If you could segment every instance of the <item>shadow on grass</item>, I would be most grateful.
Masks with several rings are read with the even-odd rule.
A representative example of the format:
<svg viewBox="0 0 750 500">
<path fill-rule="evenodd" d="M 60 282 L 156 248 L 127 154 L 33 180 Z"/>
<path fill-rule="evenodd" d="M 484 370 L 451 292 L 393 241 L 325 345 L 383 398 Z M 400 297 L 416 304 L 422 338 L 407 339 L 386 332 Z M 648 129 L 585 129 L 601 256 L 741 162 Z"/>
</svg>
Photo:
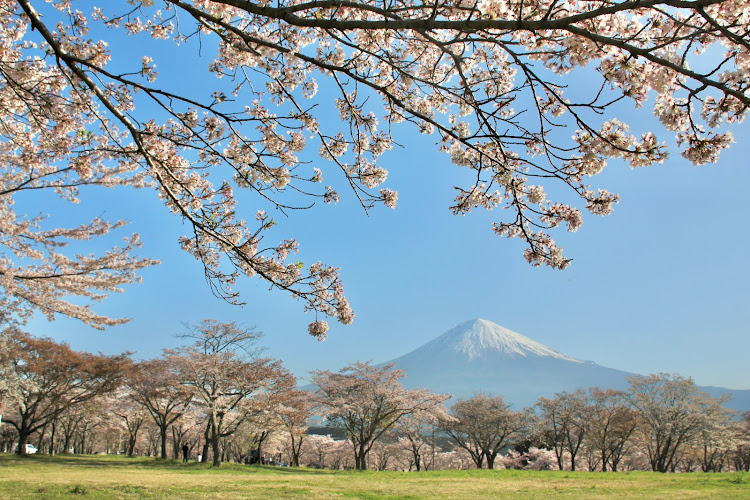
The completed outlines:
<svg viewBox="0 0 750 500">
<path fill-rule="evenodd" d="M 327 469 L 321 469 L 289 467 L 284 467 L 264 465 L 251 465 L 243 466 L 239 464 L 233 464 L 239 466 L 254 469 L 283 474 L 298 474 L 321 475 L 330 475 L 331 473 L 340 472 Z"/>
<path fill-rule="evenodd" d="M 4 454 L 0 456 L 0 465 L 7 466 L 30 464 L 35 464 L 39 465 L 46 464 L 53 466 L 65 466 L 91 468 L 116 467 L 122 468 L 142 466 L 155 461 L 157 459 L 129 458 L 117 456 L 83 455 L 53 455 L 55 456 L 37 454 L 33 455 L 21 456 L 14 454 Z"/>
<path fill-rule="evenodd" d="M 139 468 L 150 467 L 169 469 L 187 469 L 192 467 L 203 468 L 210 467 L 205 464 L 200 464 L 193 462 L 186 463 L 176 460 L 165 460 L 153 457 L 128 457 L 120 455 L 69 455 L 65 454 L 52 456 L 35 454 L 36 455 L 19 456 L 15 454 L 0 454 L 0 466 L 10 466 L 28 464 L 88 468 Z"/>
<path fill-rule="evenodd" d="M 324 475 L 331 474 L 331 470 L 272 466 L 268 465 L 249 465 L 225 462 L 220 468 L 216 468 L 210 463 L 184 462 L 180 460 L 164 459 L 153 457 L 128 457 L 121 455 L 70 455 L 64 454 L 52 456 L 41 454 L 22 456 L 14 454 L 0 454 L 0 467 L 7 467 L 31 465 L 96 469 L 100 468 L 139 469 L 159 469 L 175 471 L 183 471 L 187 473 L 223 473 L 246 473 L 255 474 L 259 473 Z"/>
</svg>

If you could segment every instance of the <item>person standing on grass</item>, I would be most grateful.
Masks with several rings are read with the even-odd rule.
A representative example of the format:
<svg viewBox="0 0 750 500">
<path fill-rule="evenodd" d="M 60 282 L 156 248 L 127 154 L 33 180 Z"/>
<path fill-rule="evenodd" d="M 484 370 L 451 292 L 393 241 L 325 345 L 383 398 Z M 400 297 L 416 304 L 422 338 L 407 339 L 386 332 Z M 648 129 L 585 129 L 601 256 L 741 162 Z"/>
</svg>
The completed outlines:
<svg viewBox="0 0 750 500">
<path fill-rule="evenodd" d="M 189 456 L 189 448 L 187 444 L 184 444 L 182 447 L 183 458 L 183 462 L 188 462 Z"/>
</svg>

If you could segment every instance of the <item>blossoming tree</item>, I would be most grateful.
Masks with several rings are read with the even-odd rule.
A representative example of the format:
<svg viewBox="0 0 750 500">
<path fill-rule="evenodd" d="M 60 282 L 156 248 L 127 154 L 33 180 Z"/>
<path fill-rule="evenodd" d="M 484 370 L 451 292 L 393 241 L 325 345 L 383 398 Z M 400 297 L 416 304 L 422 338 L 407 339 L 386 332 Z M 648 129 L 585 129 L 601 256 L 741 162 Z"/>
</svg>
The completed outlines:
<svg viewBox="0 0 750 500">
<path fill-rule="evenodd" d="M 493 469 L 497 457 L 501 450 L 509 446 L 513 440 L 522 437 L 528 415 L 514 410 L 505 402 L 502 396 L 492 396 L 485 394 L 476 394 L 470 398 L 457 401 L 450 409 L 451 420 L 444 420 L 442 426 L 447 435 L 453 440 L 458 447 L 462 448 L 468 452 L 478 469 L 482 468 L 485 461 L 488 469 Z"/>
<path fill-rule="evenodd" d="M 435 394 L 427 389 L 405 389 L 400 381 L 404 376 L 404 370 L 396 369 L 393 363 L 380 367 L 367 363 L 357 362 L 343 368 L 337 373 L 322 370 L 312 372 L 312 384 L 317 387 L 314 398 L 317 411 L 323 414 L 335 426 L 344 429 L 353 449 L 356 470 L 366 470 L 368 466 L 368 455 L 377 441 L 403 418 L 414 414 L 433 414 L 436 418 L 449 418 L 442 404 L 451 396 L 447 394 Z"/>
<path fill-rule="evenodd" d="M 129 360 L 126 354 L 112 356 L 98 355 L 74 351 L 66 343 L 59 343 L 47 338 L 36 338 L 17 329 L 13 329 L 6 334 L 9 341 L 8 357 L 13 365 L 13 371 L 23 382 L 15 385 L 16 393 L 10 404 L 4 402 L 8 407 L 3 422 L 12 425 L 18 433 L 18 454 L 26 455 L 26 445 L 30 436 L 52 422 L 64 413 L 87 403 L 101 395 L 112 393 L 121 383 Z M 9 362 L 1 358 L 0 362 Z"/>
<path fill-rule="evenodd" d="M 696 164 L 713 163 L 733 139 L 720 125 L 741 121 L 747 112 L 750 62 L 749 11 L 747 0 L 654 0 L 573 2 L 566 0 L 390 0 L 279 0 L 275 2 L 234 0 L 134 0 L 93 4 L 79 0 L 0 0 L 0 154 L 2 158 L 2 255 L 0 266 L 5 304 L 24 314 L 35 309 L 61 312 L 98 325 L 106 321 L 64 299 L 69 295 L 98 296 L 133 278 L 135 269 L 151 262 L 130 256 L 137 240 L 129 239 L 124 251 L 101 257 L 69 257 L 59 251 L 60 240 L 102 234 L 117 226 L 97 219 L 76 229 L 40 230 L 38 220 L 19 217 L 13 210 L 13 199 L 24 190 L 50 189 L 73 202 L 81 185 L 154 185 L 165 205 L 189 228 L 180 245 L 202 263 L 216 294 L 235 303 L 241 300 L 232 286 L 240 275 L 256 276 L 304 301 L 306 308 L 349 324 L 353 317 L 336 269 L 321 263 L 307 265 L 291 260 L 299 245 L 291 238 L 275 244 L 266 240 L 275 220 L 261 209 L 253 220 L 244 220 L 238 190 L 253 194 L 258 203 L 288 213 L 318 201 L 335 202 L 340 197 L 333 185 L 344 184 L 366 210 L 379 202 L 395 208 L 398 193 L 383 186 L 388 174 L 382 155 L 396 144 L 397 134 L 410 127 L 436 137 L 431 141 L 457 165 L 472 172 L 472 182 L 458 187 L 452 211 L 462 215 L 478 207 L 507 209 L 492 228 L 498 235 L 519 238 L 526 243 L 525 257 L 531 264 L 565 268 L 570 262 L 551 236 L 557 226 L 578 230 L 584 209 L 599 216 L 610 213 L 619 196 L 588 184 L 614 158 L 635 168 L 663 162 L 669 151 L 653 130 L 634 130 L 614 116 L 623 102 L 650 107 L 686 157 Z M 160 39 L 212 53 L 210 71 L 220 78 L 203 94 L 160 84 L 155 58 L 165 45 Z M 154 54 L 134 57 L 122 34 L 153 37 Z M 329 325 L 317 317 L 308 329 L 322 339 Z M 185 64 L 180 79 L 199 78 L 200 65 Z M 581 75 L 583 89 L 569 87 L 571 71 Z M 333 124 L 325 115 L 334 108 L 340 120 Z M 331 106 L 320 105 L 332 92 Z"/>
<path fill-rule="evenodd" d="M 252 346 L 261 334 L 251 328 L 244 328 L 233 322 L 223 323 L 213 320 L 204 320 L 197 325 L 189 327 L 186 337 L 194 340 L 193 344 L 173 350 L 165 350 L 165 358 L 177 368 L 179 382 L 191 392 L 195 403 L 205 414 L 207 443 L 211 448 L 214 466 L 218 467 L 222 464 L 221 439 L 232 435 L 246 422 L 255 420 L 281 406 L 296 384 L 294 376 L 284 368 L 280 361 L 256 356 L 259 351 Z M 207 448 L 202 455 L 207 456 Z"/>
<path fill-rule="evenodd" d="M 674 472 L 680 461 L 680 452 L 700 439 L 703 431 L 707 429 L 716 429 L 732 419 L 732 411 L 723 406 L 726 401 L 725 397 L 716 399 L 696 387 L 692 379 L 688 379 L 675 375 L 660 373 L 647 376 L 634 376 L 627 378 L 630 385 L 630 399 L 638 420 L 637 437 L 646 453 L 653 472 Z"/>
<path fill-rule="evenodd" d="M 153 360 L 147 360 L 137 363 L 128 371 L 127 390 L 130 398 L 137 404 L 146 409 L 159 433 L 160 440 L 161 458 L 168 459 L 167 446 L 168 429 L 176 423 L 188 411 L 193 395 L 183 384 L 179 377 L 178 367 L 171 358 L 158 358 Z"/>
</svg>

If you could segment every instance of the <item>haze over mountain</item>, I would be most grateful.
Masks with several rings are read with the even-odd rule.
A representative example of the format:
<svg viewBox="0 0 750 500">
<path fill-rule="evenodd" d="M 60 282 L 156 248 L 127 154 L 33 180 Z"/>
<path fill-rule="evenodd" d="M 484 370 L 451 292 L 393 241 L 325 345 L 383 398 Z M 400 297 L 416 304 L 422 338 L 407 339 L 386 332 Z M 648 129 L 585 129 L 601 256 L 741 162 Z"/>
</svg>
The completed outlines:
<svg viewBox="0 0 750 500">
<path fill-rule="evenodd" d="M 408 387 L 425 387 L 441 393 L 451 393 L 457 398 L 468 397 L 477 392 L 503 395 L 514 407 L 520 408 L 534 404 L 540 395 L 551 396 L 558 392 L 592 387 L 624 389 L 628 387 L 627 377 L 635 374 L 599 365 L 591 361 L 582 361 L 554 350 L 523 335 L 483 319 L 475 319 L 461 324 L 422 346 L 389 362 L 404 370 L 408 374 L 403 384 Z M 701 387 L 714 397 L 733 392 L 733 399 L 727 406 L 742 411 L 750 410 L 750 390 L 738 391 L 713 387 Z"/>
</svg>

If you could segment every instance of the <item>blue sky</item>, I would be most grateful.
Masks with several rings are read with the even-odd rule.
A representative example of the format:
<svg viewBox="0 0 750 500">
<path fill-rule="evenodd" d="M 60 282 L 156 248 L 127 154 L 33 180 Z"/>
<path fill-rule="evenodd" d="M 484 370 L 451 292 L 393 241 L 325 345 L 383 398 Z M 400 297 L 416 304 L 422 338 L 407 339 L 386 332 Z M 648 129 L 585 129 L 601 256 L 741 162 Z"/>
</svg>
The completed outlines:
<svg viewBox="0 0 750 500">
<path fill-rule="evenodd" d="M 614 164 L 601 183 L 623 195 L 614 215 L 604 218 L 588 217 L 578 233 L 558 235 L 574 264 L 565 271 L 532 268 L 521 258 L 522 244 L 493 236 L 489 226 L 498 214 L 482 211 L 455 218 L 447 208 L 452 200 L 451 166 L 447 158 L 431 151 L 430 140 L 388 156 L 391 173 L 389 185 L 400 191 L 399 207 L 394 211 L 379 207 L 369 217 L 347 198 L 337 206 L 326 206 L 280 221 L 280 228 L 293 232 L 302 245 L 301 261 L 320 259 L 342 268 L 342 278 L 357 316 L 351 326 L 333 324 L 327 341 L 317 342 L 305 333 L 312 315 L 303 313 L 301 304 L 253 279 L 239 285 L 248 305 L 242 308 L 226 304 L 210 295 L 198 263 L 177 248 L 176 239 L 182 232 L 181 223 L 163 209 L 152 191 L 106 192 L 106 215 L 128 218 L 144 240 L 143 255 L 163 259 L 161 265 L 143 272 L 143 283 L 112 297 L 98 309 L 112 315 L 134 317 L 131 323 L 100 333 L 73 320 L 32 321 L 29 330 L 69 342 L 77 349 L 110 352 L 131 350 L 141 357 L 157 356 L 162 348 L 175 345 L 183 324 L 206 318 L 233 320 L 263 330 L 268 354 L 281 358 L 299 377 L 314 369 L 334 369 L 356 360 L 384 361 L 399 356 L 464 321 L 476 317 L 492 320 L 570 355 L 620 369 L 643 373 L 666 371 L 694 377 L 699 384 L 746 388 L 750 385 L 746 361 L 750 346 L 747 326 L 750 322 L 745 191 L 750 179 L 746 162 L 750 150 L 741 138 L 744 127 L 737 131 L 738 142 L 717 165 L 694 167 L 675 154 L 667 164 L 635 171 Z M 105 208 L 99 193 L 84 196 L 81 211 Z"/>
<path fill-rule="evenodd" d="M 622 194 L 614 214 L 604 218 L 588 216 L 578 233 L 555 235 L 574 262 L 566 272 L 532 268 L 522 259 L 522 242 L 493 236 L 491 226 L 503 213 L 478 211 L 465 217 L 454 217 L 449 210 L 461 172 L 434 147 L 435 137 L 408 135 L 398 138 L 407 148 L 391 151 L 382 160 L 391 173 L 386 187 L 399 191 L 399 207 L 394 211 L 378 206 L 368 217 L 345 190 L 340 204 L 295 213 L 292 218 L 277 217 L 279 239 L 292 235 L 301 243 L 300 261 L 320 260 L 342 268 L 341 275 L 356 316 L 352 326 L 333 324 L 327 341 L 320 343 L 306 334 L 306 326 L 313 318 L 301 305 L 254 278 L 238 285 L 248 306 L 239 308 L 212 297 L 199 264 L 178 249 L 177 238 L 184 230 L 180 221 L 167 212 L 150 189 L 84 192 L 81 205 L 71 207 L 35 198 L 34 209 L 48 212 L 64 225 L 95 215 L 128 219 L 144 241 L 142 255 L 163 260 L 161 265 L 143 272 L 143 283 L 109 299 L 96 310 L 103 313 L 134 318 L 129 324 L 99 332 L 75 321 L 62 318 L 50 323 L 39 317 L 29 322 L 28 331 L 67 341 L 76 349 L 111 353 L 129 350 L 144 358 L 158 356 L 162 348 L 177 345 L 185 324 L 207 318 L 236 321 L 263 331 L 268 354 L 282 359 L 297 376 L 304 376 L 312 369 L 336 369 L 355 360 L 387 361 L 415 348 L 464 321 L 481 316 L 568 354 L 614 368 L 640 373 L 673 372 L 692 377 L 700 384 L 750 389 L 750 372 L 745 365 L 750 346 L 747 198 L 750 125 L 733 128 L 737 142 L 716 165 L 694 167 L 673 148 L 666 164 L 638 170 L 614 163 L 591 184 Z M 646 108 L 627 118 L 648 124 L 654 119 Z M 250 203 L 245 218 L 251 219 L 258 207 Z M 661 139 L 668 139 L 667 131 L 654 127 Z"/>
</svg>

